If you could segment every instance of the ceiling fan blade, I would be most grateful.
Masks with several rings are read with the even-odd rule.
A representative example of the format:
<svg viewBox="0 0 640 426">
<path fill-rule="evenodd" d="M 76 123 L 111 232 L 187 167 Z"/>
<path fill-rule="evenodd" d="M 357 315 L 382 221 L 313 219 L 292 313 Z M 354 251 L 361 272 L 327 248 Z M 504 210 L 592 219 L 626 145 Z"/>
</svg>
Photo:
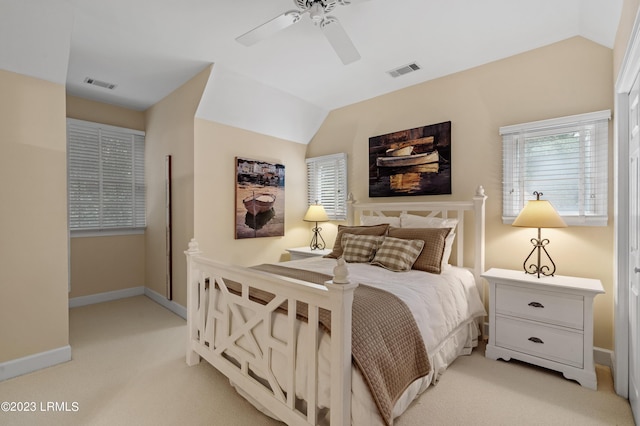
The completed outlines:
<svg viewBox="0 0 640 426">
<path fill-rule="evenodd" d="M 236 38 L 236 41 L 246 46 L 250 46 L 262 40 L 267 38 L 281 30 L 295 23 L 300 19 L 301 11 L 293 10 L 284 13 L 261 25 Z"/>
<path fill-rule="evenodd" d="M 361 57 L 358 51 L 342 26 L 336 18 L 328 15 L 322 22 L 321 27 L 325 35 L 335 51 L 345 65 L 359 60 Z"/>
</svg>

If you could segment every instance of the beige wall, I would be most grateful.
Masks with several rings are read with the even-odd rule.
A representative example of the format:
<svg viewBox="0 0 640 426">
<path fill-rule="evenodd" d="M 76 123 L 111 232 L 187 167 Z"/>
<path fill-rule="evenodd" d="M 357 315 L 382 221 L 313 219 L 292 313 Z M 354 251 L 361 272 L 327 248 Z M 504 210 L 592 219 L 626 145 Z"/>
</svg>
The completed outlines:
<svg viewBox="0 0 640 426">
<path fill-rule="evenodd" d="M 534 230 L 515 228 L 501 223 L 501 205 L 502 144 L 498 129 L 502 126 L 613 108 L 612 50 L 579 37 L 565 41 L 339 109 L 332 112 L 308 147 L 307 157 L 345 151 L 349 154 L 349 189 L 359 201 L 368 201 L 368 137 L 450 120 L 452 124 L 452 196 L 395 197 L 388 201 L 453 199 L 466 199 L 472 196 L 477 185 L 482 183 L 489 198 L 487 206 L 486 266 L 519 269 L 530 248 L 529 239 L 535 236 Z M 573 227 L 557 230 L 544 230 L 544 236 L 551 239 L 550 251 L 558 267 L 558 274 L 598 278 L 602 281 L 607 294 L 596 297 L 595 305 L 595 345 L 607 349 L 613 348 L 613 219 L 611 206 L 608 227 Z M 335 239 L 335 228 L 327 224 L 328 241 Z M 613 181 L 610 175 L 610 207 L 612 203 Z"/>
<path fill-rule="evenodd" d="M 9 72 L 0 70 L 0 194 L 0 363 L 69 345 L 67 291 L 68 285 L 67 240 L 65 92 L 64 86 Z"/>
<path fill-rule="evenodd" d="M 307 146 L 196 118 L 194 199 L 195 205 L 194 234 L 206 256 L 217 260 L 245 266 L 280 261 L 288 258 L 287 248 L 307 245 L 311 239 L 310 224 L 302 221 L 306 208 L 306 172 L 305 153 Z M 269 237 L 235 240 L 235 156 L 278 163 L 285 165 L 285 237 Z"/>
<path fill-rule="evenodd" d="M 67 113 L 67 117 L 109 125 L 131 129 L 145 131 L 145 112 L 116 106 L 67 95 L 67 104 L 66 109 Z"/>
<path fill-rule="evenodd" d="M 70 240 L 70 269 L 71 285 L 70 298 L 85 296 L 137 287 L 145 285 L 144 265 L 145 253 L 144 235 L 140 234 L 130 235 L 94 237 L 75 237 Z"/>
<path fill-rule="evenodd" d="M 165 155 L 172 155 L 172 218 L 173 300 L 186 307 L 186 263 L 184 253 L 193 234 L 194 199 L 193 194 L 194 143 L 194 119 L 196 110 L 211 71 L 211 66 L 207 68 L 152 107 L 146 111 L 146 149 L 145 160 L 147 191 L 147 228 L 145 234 L 145 274 L 147 287 L 162 295 L 166 294 L 165 193 Z"/>
<path fill-rule="evenodd" d="M 84 296 L 136 287 L 145 285 L 144 264 L 145 254 L 144 239 L 144 234 L 134 235 L 99 237 L 75 237 L 71 239 L 70 248 L 70 270 L 71 290 L 69 298 Z M 77 119 L 137 130 L 144 131 L 144 112 L 128 109 L 71 96 L 67 96 L 66 111 L 67 117 Z"/>
</svg>

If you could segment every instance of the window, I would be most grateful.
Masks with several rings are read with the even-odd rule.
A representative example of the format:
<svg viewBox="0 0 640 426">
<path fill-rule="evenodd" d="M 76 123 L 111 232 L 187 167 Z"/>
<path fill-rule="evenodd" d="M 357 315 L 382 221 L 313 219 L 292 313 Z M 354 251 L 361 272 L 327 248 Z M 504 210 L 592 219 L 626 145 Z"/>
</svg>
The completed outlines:
<svg viewBox="0 0 640 426">
<path fill-rule="evenodd" d="M 537 191 L 544 193 L 542 198 L 550 201 L 568 225 L 580 225 L 607 226 L 608 157 L 608 121 L 610 117 L 610 110 L 596 112 L 499 128 L 503 139 L 503 222 L 510 225 L 528 200 L 536 199 L 532 192 Z"/>
<path fill-rule="evenodd" d="M 307 167 L 307 178 L 308 200 L 309 205 L 316 203 L 322 204 L 330 220 L 346 220 L 347 216 L 347 157 L 346 153 L 341 153 L 311 158 L 306 159 Z"/>
<path fill-rule="evenodd" d="M 142 231 L 146 225 L 144 166 L 144 132 L 72 119 L 67 119 L 68 212 L 69 228 L 76 236 L 81 231 Z"/>
</svg>

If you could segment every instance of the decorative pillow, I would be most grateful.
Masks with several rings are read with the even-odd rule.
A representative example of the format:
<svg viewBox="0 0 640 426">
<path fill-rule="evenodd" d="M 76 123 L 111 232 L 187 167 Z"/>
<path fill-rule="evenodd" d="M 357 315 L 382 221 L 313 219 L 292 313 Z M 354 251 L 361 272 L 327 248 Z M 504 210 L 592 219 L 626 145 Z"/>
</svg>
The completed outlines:
<svg viewBox="0 0 640 426">
<path fill-rule="evenodd" d="M 451 228 L 398 228 L 390 227 L 388 235 L 391 237 L 412 240 L 418 239 L 424 241 L 424 247 L 420 255 L 413 266 L 413 269 L 423 270 L 423 271 L 440 274 L 442 269 L 442 261 L 444 253 L 446 236 L 451 232 Z"/>
<path fill-rule="evenodd" d="M 342 256 L 345 261 L 351 263 L 369 263 L 373 258 L 380 245 L 384 239 L 384 236 L 364 235 L 360 235 L 345 233 L 342 238 L 341 243 L 343 250 Z"/>
<path fill-rule="evenodd" d="M 380 247 L 376 253 L 371 264 L 378 265 L 395 272 L 406 271 L 411 270 L 418 257 L 419 257 L 424 245 L 424 240 L 413 240 L 401 239 L 389 237 L 385 237 Z"/>
<path fill-rule="evenodd" d="M 404 228 L 452 228 L 455 233 L 455 228 L 458 223 L 458 219 L 454 218 L 449 218 L 445 219 L 437 217 L 427 217 L 403 213 L 400 215 L 401 227 Z"/>
<path fill-rule="evenodd" d="M 437 217 L 427 217 L 403 213 L 400 215 L 401 227 L 406 228 L 452 228 L 445 242 L 445 249 L 441 266 L 442 269 L 448 264 L 456 234 L 455 230 L 459 221 L 455 218 L 451 218 L 445 219 Z"/>
<path fill-rule="evenodd" d="M 341 243 L 343 234 L 347 233 L 361 235 L 373 235 L 378 236 L 385 235 L 389 226 L 388 224 L 380 224 L 382 225 L 366 226 L 350 226 L 338 225 L 338 233 L 334 243 L 332 252 L 324 256 L 327 258 L 338 258 L 342 256 L 343 250 Z"/>
<path fill-rule="evenodd" d="M 361 215 L 360 220 L 360 224 L 366 226 L 376 225 L 383 224 L 388 224 L 391 226 L 400 227 L 401 225 L 400 217 L 396 217 L 392 216 L 391 217 L 383 216 L 373 216 Z"/>
</svg>

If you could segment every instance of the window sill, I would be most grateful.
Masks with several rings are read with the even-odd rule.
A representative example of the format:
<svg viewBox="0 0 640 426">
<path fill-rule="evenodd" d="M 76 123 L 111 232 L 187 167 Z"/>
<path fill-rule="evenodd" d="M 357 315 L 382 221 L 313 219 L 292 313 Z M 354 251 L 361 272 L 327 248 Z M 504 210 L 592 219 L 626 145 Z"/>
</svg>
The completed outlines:
<svg viewBox="0 0 640 426">
<path fill-rule="evenodd" d="M 70 238 L 99 237 L 117 236 L 130 235 L 143 235 L 145 232 L 145 228 L 135 228 L 131 229 L 102 229 L 80 230 L 70 230 Z"/>
</svg>

